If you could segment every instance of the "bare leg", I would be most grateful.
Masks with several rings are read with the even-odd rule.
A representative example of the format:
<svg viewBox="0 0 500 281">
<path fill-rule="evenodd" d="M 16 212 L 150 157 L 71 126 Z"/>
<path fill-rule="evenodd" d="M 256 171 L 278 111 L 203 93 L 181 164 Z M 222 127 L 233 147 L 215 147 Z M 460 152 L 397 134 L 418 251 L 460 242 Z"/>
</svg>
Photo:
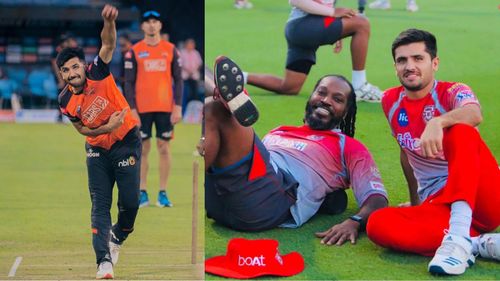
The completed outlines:
<svg viewBox="0 0 500 281">
<path fill-rule="evenodd" d="M 242 127 L 227 109 L 219 100 L 207 102 L 204 109 L 205 111 L 205 170 L 212 166 L 221 167 L 225 167 L 235 163 L 251 152 L 253 146 L 254 130 L 250 127 Z"/>
<path fill-rule="evenodd" d="M 147 139 L 142 141 L 141 171 L 140 172 L 141 176 L 140 183 L 140 189 L 143 190 L 147 190 L 147 178 L 149 166 L 148 158 L 150 150 L 151 144 L 151 139 Z"/>
<path fill-rule="evenodd" d="M 285 72 L 285 77 L 281 78 L 273 75 L 265 74 L 259 74 L 249 73 L 247 83 L 251 85 L 281 94 L 286 95 L 297 95 L 300 91 L 308 75 L 303 73 L 293 71 L 286 69 Z"/>
<path fill-rule="evenodd" d="M 367 18 L 359 15 L 351 18 L 342 18 L 343 27 L 342 32 L 341 38 L 352 37 L 350 46 L 352 63 L 353 70 L 365 70 L 366 59 L 368 50 L 368 45 L 370 34 L 370 24 Z"/>
<path fill-rule="evenodd" d="M 170 146 L 169 141 L 164 140 L 160 139 L 157 139 L 157 147 L 159 154 L 159 162 L 160 186 L 159 190 L 162 191 L 166 190 L 166 188 L 170 171 L 171 163 L 171 159 Z"/>
</svg>

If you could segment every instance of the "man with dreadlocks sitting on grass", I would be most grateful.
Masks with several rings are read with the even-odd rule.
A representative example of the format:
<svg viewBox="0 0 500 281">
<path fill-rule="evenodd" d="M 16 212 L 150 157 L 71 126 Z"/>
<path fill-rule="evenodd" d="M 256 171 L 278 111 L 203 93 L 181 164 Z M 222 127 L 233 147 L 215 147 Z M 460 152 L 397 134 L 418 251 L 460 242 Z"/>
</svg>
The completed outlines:
<svg viewBox="0 0 500 281">
<path fill-rule="evenodd" d="M 316 234 L 325 245 L 340 245 L 348 241 L 355 243 L 358 233 L 366 223 L 368 217 L 374 210 L 387 206 L 387 194 L 381 181 L 379 172 L 368 150 L 358 141 L 353 139 L 356 110 L 355 94 L 350 82 L 340 75 L 326 75 L 318 81 L 306 105 L 304 124 L 300 126 L 282 126 L 272 130 L 261 141 L 251 127 L 258 117 L 257 109 L 243 88 L 242 72 L 234 62 L 224 56 L 216 60 L 214 71 L 215 81 L 214 100 L 205 103 L 205 161 L 206 165 L 205 204 L 208 217 L 230 228 L 243 231 L 257 231 L 278 227 L 298 228 L 316 214 L 324 202 L 326 210 L 332 213 L 341 213 L 346 209 L 347 199 L 344 190 L 352 186 L 353 192 L 360 209 L 356 214 L 325 231 Z"/>
</svg>

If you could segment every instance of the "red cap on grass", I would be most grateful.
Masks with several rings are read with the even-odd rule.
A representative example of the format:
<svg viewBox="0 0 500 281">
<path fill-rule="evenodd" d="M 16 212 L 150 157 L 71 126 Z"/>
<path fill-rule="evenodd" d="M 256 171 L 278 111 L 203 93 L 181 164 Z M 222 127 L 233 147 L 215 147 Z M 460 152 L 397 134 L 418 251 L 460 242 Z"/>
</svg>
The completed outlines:
<svg viewBox="0 0 500 281">
<path fill-rule="evenodd" d="M 226 277 L 243 279 L 252 278 L 265 275 L 286 276 L 291 276 L 302 272 L 304 268 L 304 261 L 302 256 L 297 252 L 292 252 L 285 255 L 281 255 L 278 250 L 279 241 L 271 239 L 266 239 L 250 240 L 242 238 L 234 238 L 229 241 L 226 254 L 225 256 L 218 256 L 206 259 L 205 264 L 205 271 L 209 273 Z"/>
</svg>

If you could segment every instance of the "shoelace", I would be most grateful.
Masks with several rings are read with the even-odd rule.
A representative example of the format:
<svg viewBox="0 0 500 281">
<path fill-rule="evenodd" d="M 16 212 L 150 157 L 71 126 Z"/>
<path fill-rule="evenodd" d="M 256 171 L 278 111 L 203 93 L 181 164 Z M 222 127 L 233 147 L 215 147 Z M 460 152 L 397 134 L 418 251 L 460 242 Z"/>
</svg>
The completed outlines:
<svg viewBox="0 0 500 281">
<path fill-rule="evenodd" d="M 437 253 L 444 255 L 451 256 L 452 252 L 453 254 L 454 246 L 450 243 L 443 243 L 438 249 Z"/>
<path fill-rule="evenodd" d="M 366 85 L 368 93 L 370 96 L 371 97 L 380 98 L 380 96 L 381 92 L 379 88 L 371 84 L 367 83 Z"/>
</svg>

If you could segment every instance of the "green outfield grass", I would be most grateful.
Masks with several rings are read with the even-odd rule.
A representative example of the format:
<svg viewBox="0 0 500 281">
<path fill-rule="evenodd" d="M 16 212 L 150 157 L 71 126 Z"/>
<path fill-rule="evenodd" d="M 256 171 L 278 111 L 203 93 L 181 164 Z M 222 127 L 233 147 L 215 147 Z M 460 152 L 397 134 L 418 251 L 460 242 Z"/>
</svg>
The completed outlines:
<svg viewBox="0 0 500 281">
<path fill-rule="evenodd" d="M 499 114 L 500 58 L 498 54 L 500 45 L 500 12 L 497 1 L 438 0 L 419 0 L 420 11 L 416 13 L 405 12 L 405 0 L 392 0 L 393 9 L 389 11 L 379 11 L 367 10 L 372 29 L 367 68 L 369 81 L 383 89 L 399 84 L 393 66 L 390 48 L 393 39 L 404 29 L 414 27 L 429 30 L 437 36 L 441 64 L 437 76 L 439 80 L 460 81 L 470 85 L 481 100 L 484 118 L 479 130 L 495 156 L 500 160 L 500 119 Z M 279 240 L 281 253 L 298 251 L 305 257 L 306 267 L 304 272 L 289 279 L 313 280 L 318 279 L 334 280 L 339 279 L 434 279 L 427 271 L 428 258 L 385 250 L 372 244 L 363 233 L 356 245 L 335 246 L 327 247 L 320 244 L 312 233 L 322 231 L 354 214 L 357 208 L 349 191 L 349 206 L 345 213 L 338 216 L 318 215 L 298 230 L 279 229 L 257 233 L 236 232 L 220 226 L 207 219 L 205 223 L 206 257 L 224 254 L 228 240 L 233 237 L 260 238 L 273 238 Z M 283 75 L 286 55 L 286 42 L 284 38 L 284 28 L 290 9 L 287 1 L 253 0 L 254 8 L 250 10 L 235 10 L 227 0 L 211 0 L 206 2 L 206 64 L 211 67 L 217 55 L 224 54 L 234 59 L 247 72 L 264 72 Z M 279 96 L 253 87 L 248 88 L 261 113 L 261 118 L 255 126 L 256 131 L 261 137 L 270 129 L 283 124 L 299 126 L 303 117 L 305 102 L 314 84 L 319 77 L 329 73 L 339 73 L 351 78 L 349 40 L 344 40 L 344 49 L 340 55 L 334 55 L 331 47 L 323 46 L 317 53 L 318 60 L 299 96 L 290 97 Z M 379 104 L 359 103 L 355 137 L 367 145 L 377 162 L 390 197 L 390 204 L 395 205 L 408 200 L 406 184 L 399 163 L 399 149 L 390 131 Z M 500 263 L 479 259 L 475 266 L 456 279 L 500 279 Z M 356 7 L 357 1 L 341 0 L 339 6 Z M 206 275 L 206 279 L 220 279 L 211 275 Z"/>
<path fill-rule="evenodd" d="M 87 174 L 85 162 L 84 138 L 70 125 L 44 124 L 0 124 L 0 279 L 6 279 L 16 257 L 23 257 L 14 279 L 95 279 L 95 257 L 91 244 L 90 217 L 90 198 L 87 185 Z M 176 138 L 172 143 L 173 166 L 168 188 L 169 195 L 175 206 L 171 208 L 146 207 L 139 210 L 134 233 L 130 235 L 121 251 L 120 260 L 115 269 L 115 278 L 120 279 L 164 279 L 189 280 L 203 278 L 203 257 L 204 233 L 202 180 L 203 176 L 203 160 L 193 155 L 200 131 L 200 126 L 182 124 L 175 127 Z M 198 232 L 197 265 L 191 263 L 192 164 L 195 159 L 200 162 L 199 225 Z M 158 181 L 157 148 L 153 148 L 151 155 L 149 184 L 150 199 L 156 200 Z M 113 208 L 113 221 L 116 221 L 116 187 Z"/>
</svg>

